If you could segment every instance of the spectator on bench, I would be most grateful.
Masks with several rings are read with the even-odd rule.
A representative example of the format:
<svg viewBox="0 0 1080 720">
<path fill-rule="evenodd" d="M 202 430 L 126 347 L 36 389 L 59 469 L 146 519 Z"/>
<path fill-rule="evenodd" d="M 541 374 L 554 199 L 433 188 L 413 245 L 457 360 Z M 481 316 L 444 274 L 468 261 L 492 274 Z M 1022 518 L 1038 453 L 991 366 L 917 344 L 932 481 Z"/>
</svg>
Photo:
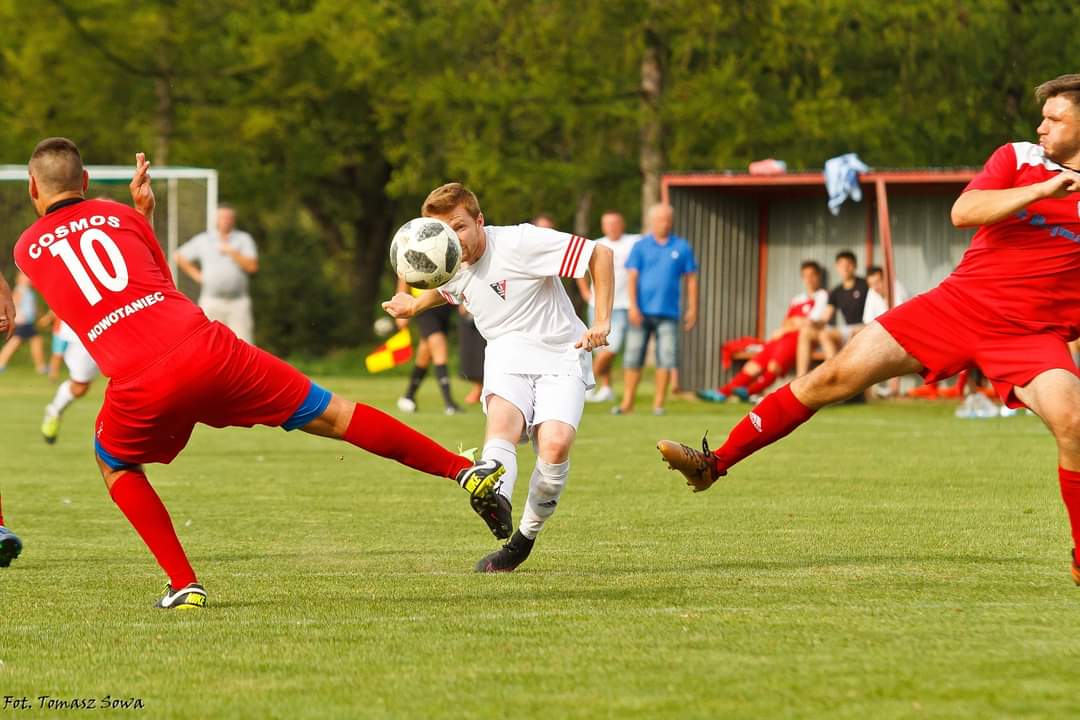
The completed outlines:
<svg viewBox="0 0 1080 720">
<path fill-rule="evenodd" d="M 718 389 L 698 391 L 698 398 L 714 402 L 725 402 L 730 396 L 734 395 L 745 401 L 767 389 L 776 379 L 789 373 L 795 364 L 797 348 L 801 330 L 809 324 L 822 321 L 828 305 L 829 293 L 821 287 L 823 270 L 816 261 L 806 260 L 801 264 L 800 271 L 806 291 L 792 298 L 786 315 L 781 325 L 772 335 L 761 351 L 748 361 L 729 383 Z"/>
<path fill-rule="evenodd" d="M 868 282 L 856 275 L 857 259 L 851 250 L 843 250 L 835 256 L 835 268 L 841 281 L 829 294 L 829 304 L 822 319 L 805 325 L 801 330 L 798 338 L 797 359 L 797 376 L 801 376 L 810 371 L 811 353 L 814 343 L 819 343 L 826 360 L 835 356 L 842 345 L 863 327 L 863 314 L 868 292 Z M 835 326 L 837 309 L 844 322 L 842 326 Z"/>
<path fill-rule="evenodd" d="M 873 322 L 889 309 L 885 289 L 885 282 L 883 270 L 880 266 L 870 266 L 867 270 L 866 280 L 868 285 L 868 291 L 864 308 L 862 322 L 864 326 Z M 894 306 L 901 304 L 910 298 L 908 292 L 899 280 L 894 280 L 893 293 Z"/>
</svg>

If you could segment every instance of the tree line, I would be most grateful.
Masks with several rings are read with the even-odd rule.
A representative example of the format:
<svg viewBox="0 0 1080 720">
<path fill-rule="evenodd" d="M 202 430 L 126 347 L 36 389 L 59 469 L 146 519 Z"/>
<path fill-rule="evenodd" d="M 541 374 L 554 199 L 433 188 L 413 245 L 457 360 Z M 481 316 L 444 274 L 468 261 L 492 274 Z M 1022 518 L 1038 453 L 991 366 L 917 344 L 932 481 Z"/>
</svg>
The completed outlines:
<svg viewBox="0 0 1080 720">
<path fill-rule="evenodd" d="M 621 208 L 633 225 L 658 192 L 662 172 L 742 168 L 755 158 L 780 157 L 793 169 L 820 168 L 830 156 L 853 150 L 875 167 L 964 166 L 979 164 L 1002 141 L 1033 137 L 1039 114 L 1030 89 L 1044 79 L 1079 69 L 1066 60 L 1080 7 L 1048 0 L 911 0 L 895 3 L 828 0 L 289 0 L 279 2 L 158 0 L 130 3 L 117 0 L 0 0 L 0 162 L 24 162 L 38 138 L 63 134 L 77 141 L 91 164 L 127 164 L 137 148 L 147 150 L 153 163 L 217 167 L 223 195 L 261 244 L 263 270 L 254 282 L 260 342 L 277 352 L 320 352 L 365 338 L 388 275 L 386 246 L 396 224 L 415 215 L 428 189 L 454 178 L 477 190 L 489 222 L 519 222 L 542 211 L 581 234 L 595 234 L 602 210 Z M 15 239 L 8 231 L 0 243 L 6 259 Z"/>
</svg>

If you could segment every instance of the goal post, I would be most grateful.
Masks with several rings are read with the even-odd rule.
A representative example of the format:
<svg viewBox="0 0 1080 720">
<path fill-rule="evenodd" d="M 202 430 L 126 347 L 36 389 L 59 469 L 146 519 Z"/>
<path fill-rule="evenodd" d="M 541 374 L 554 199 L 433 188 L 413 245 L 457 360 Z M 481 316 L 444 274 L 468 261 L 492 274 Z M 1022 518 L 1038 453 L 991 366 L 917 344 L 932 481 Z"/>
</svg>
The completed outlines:
<svg viewBox="0 0 1080 720">
<path fill-rule="evenodd" d="M 151 179 L 158 203 L 155 211 L 157 232 L 177 284 L 190 295 L 196 294 L 196 288 L 185 278 L 179 277 L 174 259 L 175 252 L 181 243 L 200 232 L 215 229 L 218 203 L 218 171 L 213 169 L 177 166 L 161 167 L 151 166 Z M 26 197 L 27 165 L 0 165 L 0 248 L 8 254 L 20 232 L 36 219 Z M 133 166 L 113 166 L 91 165 L 86 167 L 90 180 L 87 197 L 105 197 L 129 204 L 128 186 L 134 170 Z"/>
</svg>

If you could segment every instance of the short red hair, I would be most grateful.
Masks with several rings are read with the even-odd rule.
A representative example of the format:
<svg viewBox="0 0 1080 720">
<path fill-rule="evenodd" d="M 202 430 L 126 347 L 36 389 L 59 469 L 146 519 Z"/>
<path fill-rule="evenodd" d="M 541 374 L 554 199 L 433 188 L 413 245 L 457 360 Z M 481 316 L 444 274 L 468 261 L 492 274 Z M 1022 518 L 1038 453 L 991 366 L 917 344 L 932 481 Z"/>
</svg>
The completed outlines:
<svg viewBox="0 0 1080 720">
<path fill-rule="evenodd" d="M 447 215 L 459 206 L 463 206 L 470 216 L 475 219 L 480 216 L 480 209 L 476 195 L 461 183 L 453 182 L 443 185 L 433 190 L 427 197 L 422 205 L 422 216 L 429 217 Z"/>
</svg>

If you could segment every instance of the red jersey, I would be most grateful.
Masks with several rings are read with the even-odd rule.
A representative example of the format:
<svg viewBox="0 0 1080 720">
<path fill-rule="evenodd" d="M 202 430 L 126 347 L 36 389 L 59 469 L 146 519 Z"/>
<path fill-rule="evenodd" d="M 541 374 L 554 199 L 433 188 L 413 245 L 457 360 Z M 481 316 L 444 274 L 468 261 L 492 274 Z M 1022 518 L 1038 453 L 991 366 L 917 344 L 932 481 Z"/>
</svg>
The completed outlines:
<svg viewBox="0 0 1080 720">
<path fill-rule="evenodd" d="M 952 298 L 967 305 L 973 317 L 1007 334 L 1036 334 L 1049 332 L 1070 340 L 1080 334 L 1080 194 L 1073 194 L 1061 199 L 1043 199 L 999 222 L 979 228 L 958 267 L 942 282 L 941 287 Z M 964 189 L 1003 189 L 1026 186 L 1050 179 L 1065 168 L 1046 157 L 1042 146 L 1024 142 L 1002 145 L 991 156 L 982 170 Z"/>
<path fill-rule="evenodd" d="M 117 377 L 135 373 L 154 362 L 208 322 L 202 311 L 175 287 L 170 270 L 153 231 L 142 215 L 127 205 L 107 200 L 76 200 L 59 203 L 22 234 L 13 250 L 16 264 L 29 277 L 54 312 L 72 328 L 106 376 Z"/>
<path fill-rule="evenodd" d="M 824 288 L 820 288 L 811 295 L 800 293 L 792 298 L 785 318 L 809 318 L 814 321 L 822 321 L 828 302 L 828 293 Z"/>
</svg>

